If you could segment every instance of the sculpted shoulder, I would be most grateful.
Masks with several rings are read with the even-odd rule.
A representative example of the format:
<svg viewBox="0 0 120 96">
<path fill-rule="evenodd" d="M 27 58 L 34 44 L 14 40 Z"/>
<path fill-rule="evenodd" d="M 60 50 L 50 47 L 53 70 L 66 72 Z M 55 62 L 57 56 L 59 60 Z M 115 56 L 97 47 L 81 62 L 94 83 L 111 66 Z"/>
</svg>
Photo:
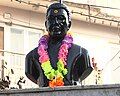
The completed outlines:
<svg viewBox="0 0 120 96">
<path fill-rule="evenodd" d="M 35 48 L 29 52 L 26 56 L 26 60 L 28 58 L 33 58 L 38 57 L 38 55 L 37 51 L 38 47 Z"/>
</svg>

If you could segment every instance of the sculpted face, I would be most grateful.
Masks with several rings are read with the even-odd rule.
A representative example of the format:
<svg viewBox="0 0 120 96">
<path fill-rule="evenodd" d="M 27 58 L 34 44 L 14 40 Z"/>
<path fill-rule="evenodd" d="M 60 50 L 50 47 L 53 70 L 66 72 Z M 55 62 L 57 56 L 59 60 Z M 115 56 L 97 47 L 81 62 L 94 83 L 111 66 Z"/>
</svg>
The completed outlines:
<svg viewBox="0 0 120 96">
<path fill-rule="evenodd" d="M 47 31 L 48 31 L 50 36 L 56 37 L 57 35 L 57 37 L 61 37 L 65 36 L 70 27 L 71 23 L 68 18 L 68 14 L 67 14 L 66 10 L 65 10 L 61 8 L 62 9 L 50 9 L 47 14 L 46 21 L 45 23 Z"/>
</svg>

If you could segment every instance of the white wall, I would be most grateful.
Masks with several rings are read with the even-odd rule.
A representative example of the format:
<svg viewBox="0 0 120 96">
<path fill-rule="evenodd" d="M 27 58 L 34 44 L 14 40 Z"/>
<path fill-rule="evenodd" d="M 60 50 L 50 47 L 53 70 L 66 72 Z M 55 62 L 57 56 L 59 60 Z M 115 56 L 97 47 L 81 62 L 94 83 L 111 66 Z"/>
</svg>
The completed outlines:
<svg viewBox="0 0 120 96">
<path fill-rule="evenodd" d="M 73 34 L 74 38 L 74 42 L 86 48 L 89 52 L 91 57 L 95 57 L 97 65 L 98 64 L 99 69 L 104 69 L 103 74 L 103 83 L 119 83 L 120 79 L 120 78 L 117 78 L 117 80 L 113 80 L 114 76 L 112 74 L 113 70 L 112 67 L 114 65 L 117 67 L 119 65 L 120 61 L 118 57 L 116 57 L 117 62 L 113 62 L 113 61 L 114 60 L 110 61 L 113 56 L 119 51 L 120 47 L 120 45 L 111 44 L 110 42 L 118 42 L 119 38 L 118 37 L 118 32 L 117 28 L 113 27 L 112 27 L 101 25 L 91 23 L 72 19 L 72 26 L 70 30 Z M 6 12 L 11 14 L 11 20 L 12 22 L 28 26 L 30 26 L 38 28 L 45 28 L 44 25 L 45 18 L 45 14 L 36 13 L 36 12 L 22 10 L 18 9 L 10 8 L 2 6 L 0 6 L 0 21 L 6 21 L 6 19 L 4 19 L 2 15 Z M 3 27 L 5 26 L 5 34 L 7 36 L 6 32 L 9 31 L 9 27 L 13 27 L 11 26 L 6 27 L 7 25 L 2 25 Z M 114 46 L 116 46 L 113 50 L 112 47 Z M 119 71 L 120 73 L 120 69 L 118 69 L 117 72 Z M 8 40 L 6 37 L 6 41 Z M 111 61 L 112 63 L 112 65 L 111 66 Z M 116 55 L 119 56 L 119 55 L 120 54 Z M 9 21 L 8 19 L 7 21 Z M 8 30 L 6 29 L 8 28 Z M 7 44 L 6 46 L 8 46 Z M 114 52 L 112 51 L 114 50 Z M 115 75 L 115 72 L 114 73 Z"/>
<path fill-rule="evenodd" d="M 11 18 L 12 22 L 26 25 L 26 26 L 30 26 L 28 25 L 32 26 L 41 27 L 39 28 L 44 27 L 43 21 L 44 23 L 45 14 L 41 14 L 34 12 L 30 11 L 26 11 L 13 8 L 2 6 L 0 6 L 0 18 L 3 20 L 7 20 L 5 19 L 4 19 L 2 15 L 5 13 L 10 13 L 11 14 Z"/>
</svg>

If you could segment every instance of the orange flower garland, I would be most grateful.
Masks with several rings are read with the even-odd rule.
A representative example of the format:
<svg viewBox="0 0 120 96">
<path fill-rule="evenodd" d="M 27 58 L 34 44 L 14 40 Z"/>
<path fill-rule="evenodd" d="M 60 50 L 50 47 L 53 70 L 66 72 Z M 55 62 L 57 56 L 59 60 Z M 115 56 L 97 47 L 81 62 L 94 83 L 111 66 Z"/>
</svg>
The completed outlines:
<svg viewBox="0 0 120 96">
<path fill-rule="evenodd" d="M 56 86 L 64 86 L 64 82 L 63 82 L 62 78 L 58 77 L 60 78 L 57 78 L 51 81 L 49 81 L 49 85 L 52 89 L 53 88 Z"/>
</svg>

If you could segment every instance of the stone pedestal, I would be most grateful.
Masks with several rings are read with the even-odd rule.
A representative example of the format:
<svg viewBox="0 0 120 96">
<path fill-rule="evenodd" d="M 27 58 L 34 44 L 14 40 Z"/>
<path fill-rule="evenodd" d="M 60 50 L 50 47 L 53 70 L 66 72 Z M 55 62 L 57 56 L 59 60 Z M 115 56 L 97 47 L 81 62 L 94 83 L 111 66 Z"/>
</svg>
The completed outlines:
<svg viewBox="0 0 120 96">
<path fill-rule="evenodd" d="M 57 87 L 54 89 L 49 88 L 47 87 L 43 87 L 42 89 L 42 87 L 35 89 L 25 89 L 17 90 L 19 89 L 15 90 L 17 89 L 5 90 L 1 90 L 0 92 L 0 96 L 120 96 L 120 85 L 116 84 L 117 85 L 98 85 L 82 86 L 71 86 Z"/>
</svg>

